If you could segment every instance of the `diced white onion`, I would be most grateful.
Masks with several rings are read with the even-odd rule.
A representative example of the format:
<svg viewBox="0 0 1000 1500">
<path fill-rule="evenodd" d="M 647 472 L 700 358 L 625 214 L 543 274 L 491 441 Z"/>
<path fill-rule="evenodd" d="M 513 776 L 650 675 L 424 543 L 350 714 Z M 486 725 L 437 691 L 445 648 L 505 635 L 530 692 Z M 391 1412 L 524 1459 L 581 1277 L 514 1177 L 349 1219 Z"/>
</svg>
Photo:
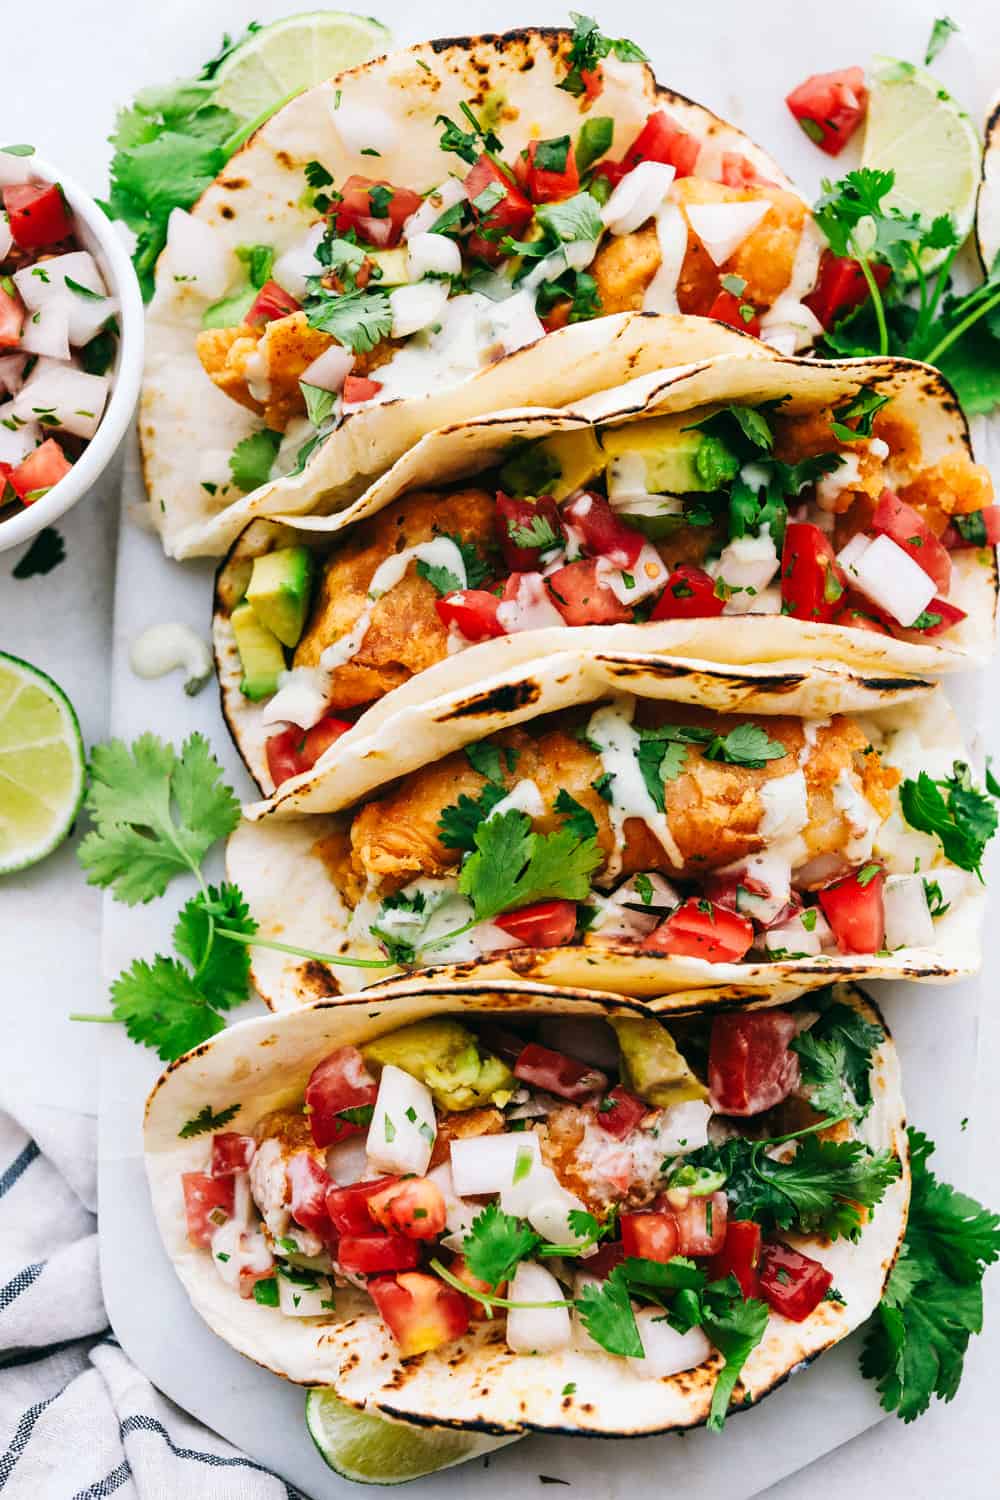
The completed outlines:
<svg viewBox="0 0 1000 1500">
<path fill-rule="evenodd" d="M 14 410 L 21 419 L 35 422 L 87 439 L 92 438 L 97 430 L 108 397 L 109 383 L 107 377 L 92 375 L 67 365 L 45 361 L 29 378 L 14 399 Z"/>
<path fill-rule="evenodd" d="M 313 1286 L 307 1287 L 290 1279 L 278 1270 L 277 1277 L 280 1310 L 284 1315 L 292 1317 L 324 1317 L 329 1315 L 334 1298 L 332 1283 L 328 1277 L 320 1273 L 307 1273 Z"/>
<path fill-rule="evenodd" d="M 89 342 L 118 308 L 118 300 L 108 296 L 104 280 L 93 256 L 88 251 L 73 251 L 24 268 L 16 273 L 14 279 L 22 299 L 30 310 L 35 311 L 54 301 L 64 304 L 68 319 L 70 343 L 77 348 Z M 86 296 L 66 286 L 66 277 L 95 294 L 96 298 Z"/>
<path fill-rule="evenodd" d="M 338 344 L 334 344 L 309 364 L 300 378 L 301 383 L 312 385 L 331 392 L 340 392 L 346 378 L 353 368 L 356 357 L 350 350 Z"/>
<path fill-rule="evenodd" d="M 604 557 L 598 560 L 596 575 L 599 582 L 610 589 L 623 605 L 632 606 L 663 587 L 668 577 L 668 570 L 659 553 L 651 544 L 645 543 L 642 548 L 636 561 L 630 568 L 624 570 Z"/>
<path fill-rule="evenodd" d="M 515 1186 L 515 1175 L 520 1181 L 541 1161 L 538 1137 L 532 1132 L 526 1131 L 452 1140 L 450 1155 L 453 1185 L 456 1195 L 463 1198 L 501 1192 Z"/>
<path fill-rule="evenodd" d="M 207 301 L 223 297 L 234 271 L 234 256 L 213 227 L 179 208 L 174 208 L 170 214 L 166 246 L 157 265 L 158 290 L 169 297 L 176 288 L 188 288 Z"/>
<path fill-rule="evenodd" d="M 837 561 L 851 579 L 858 579 L 857 566 L 871 544 L 872 539 L 861 532 L 857 532 L 837 555 Z"/>
<path fill-rule="evenodd" d="M 763 341 L 771 343 L 783 353 L 794 353 L 803 348 L 809 347 L 824 331 L 816 315 L 802 302 L 786 293 L 781 295 L 761 319 L 761 337 Z M 779 346 L 779 336 L 782 341 Z"/>
<path fill-rule="evenodd" d="M 16 465 L 36 447 L 41 439 L 41 432 L 34 422 L 18 422 L 14 402 L 10 401 L 0 406 L 0 462 Z"/>
<path fill-rule="evenodd" d="M 460 1252 L 465 1238 L 468 1234 L 475 1219 L 482 1211 L 482 1204 L 466 1202 L 455 1192 L 452 1170 L 448 1162 L 443 1162 L 428 1173 L 428 1179 L 436 1184 L 444 1195 L 446 1210 L 446 1227 L 454 1242 L 452 1247 Z"/>
<path fill-rule="evenodd" d="M 364 1136 L 354 1135 L 330 1147 L 326 1155 L 327 1171 L 337 1185 L 342 1186 L 350 1185 L 364 1178 L 367 1170 L 367 1148 Z"/>
<path fill-rule="evenodd" d="M 303 301 L 308 293 L 307 277 L 320 275 L 322 269 L 316 253 L 326 231 L 326 221 L 321 221 L 310 229 L 302 241 L 286 250 L 276 258 L 271 273 L 273 280 L 298 301 Z"/>
<path fill-rule="evenodd" d="M 535 298 L 528 292 L 523 290 L 508 298 L 491 304 L 485 322 L 484 334 L 487 345 L 494 343 L 499 344 L 501 353 L 512 353 L 543 337 L 545 332 L 535 310 Z"/>
<path fill-rule="evenodd" d="M 336 130 L 345 148 L 349 151 L 359 154 L 365 151 L 376 151 L 380 156 L 390 152 L 397 146 L 399 135 L 397 122 L 388 109 L 374 107 L 353 102 L 338 102 L 339 91 L 335 92 L 331 89 L 331 116 Z"/>
<path fill-rule="evenodd" d="M 0 263 L 7 258 L 13 246 L 13 238 L 10 229 L 8 215 L 0 208 Z"/>
<path fill-rule="evenodd" d="M 448 299 L 448 288 L 440 282 L 425 281 L 399 287 L 389 293 L 389 301 L 392 318 L 392 338 L 407 337 L 439 321 Z"/>
<path fill-rule="evenodd" d="M 435 191 L 427 196 L 419 208 L 403 223 L 403 238 L 408 241 L 430 231 L 432 226 L 447 210 L 467 197 L 465 185 L 456 178 L 449 176 Z"/>
<path fill-rule="evenodd" d="M 657 1148 L 662 1150 L 665 1155 L 689 1153 L 708 1144 L 708 1123 L 713 1112 L 708 1101 L 688 1100 L 673 1106 L 664 1113 L 656 1140 Z"/>
<path fill-rule="evenodd" d="M 27 356 L 19 354 L 13 354 L 0 357 L 0 389 L 12 395 L 17 393 L 22 383 L 22 378 Z"/>
<path fill-rule="evenodd" d="M 383 1068 L 367 1141 L 367 1154 L 372 1165 L 383 1172 L 424 1174 L 429 1164 L 436 1135 L 436 1120 L 431 1093 L 422 1082 L 390 1063 Z"/>
<path fill-rule="evenodd" d="M 573 1243 L 576 1237 L 570 1227 L 568 1216 L 571 1211 L 585 1209 L 582 1201 L 563 1188 L 552 1169 L 539 1161 L 534 1161 L 530 1171 L 523 1175 L 518 1182 L 509 1185 L 501 1191 L 500 1204 L 503 1211 L 519 1217 L 526 1217 L 536 1231 L 551 1243 L 560 1244 Z"/>
<path fill-rule="evenodd" d="M 461 273 L 461 254 L 458 244 L 446 235 L 426 233 L 409 236 L 407 243 L 407 262 L 410 278 L 415 281 L 428 274 L 456 276 Z"/>
<path fill-rule="evenodd" d="M 935 594 L 935 583 L 912 558 L 888 536 L 882 534 L 875 538 L 852 567 L 858 588 L 904 627 L 909 627 L 929 605 Z"/>
<path fill-rule="evenodd" d="M 562 617 L 551 600 L 541 574 L 533 572 L 520 575 L 515 598 L 501 601 L 497 611 L 497 621 L 506 633 L 511 633 L 564 625 Z"/>
<path fill-rule="evenodd" d="M 711 576 L 721 580 L 730 588 L 741 590 L 727 599 L 723 609 L 726 614 L 747 614 L 758 595 L 768 586 L 778 570 L 779 559 L 769 528 L 765 523 L 757 537 L 748 536 L 731 541 L 725 546 L 717 559 L 707 566 Z"/>
<path fill-rule="evenodd" d="M 809 908 L 811 926 L 807 928 L 803 920 L 804 913 L 797 913 L 780 926 L 770 928 L 763 934 L 764 947 L 769 951 L 817 956 L 823 951 L 825 935 L 832 939 L 832 934 L 819 907 Z"/>
<path fill-rule="evenodd" d="M 788 856 L 778 846 L 750 856 L 739 864 L 739 874 L 747 879 L 747 886 L 739 890 L 737 899 L 738 909 L 765 926 L 777 918 L 788 903 L 791 895 L 791 868 Z M 755 882 L 766 888 L 768 895 L 755 895 L 748 887 Z"/>
<path fill-rule="evenodd" d="M 548 1308 L 512 1308 L 508 1311 L 505 1340 L 512 1351 L 523 1354 L 552 1352 L 568 1347 L 571 1333 L 569 1310 L 564 1307 Z M 508 1295 L 511 1301 L 532 1302 L 563 1300 L 564 1294 L 560 1284 L 550 1272 L 537 1263 L 525 1260 L 520 1263 L 510 1283 Z"/>
<path fill-rule="evenodd" d="M 763 808 L 763 812 L 758 829 L 759 835 L 769 841 L 789 838 L 802 831 L 808 820 L 808 803 L 806 782 L 804 772 L 800 769 L 784 776 L 771 779 L 761 784 L 757 791 Z"/>
<path fill-rule="evenodd" d="M 20 347 L 22 351 L 65 361 L 70 358 L 69 335 L 69 316 L 65 298 L 50 301 L 26 318 L 23 328 Z"/>
<path fill-rule="evenodd" d="M 690 204 L 686 206 L 687 217 L 692 228 L 716 266 L 723 265 L 757 227 L 769 210 L 770 204 L 767 199 L 719 203 Z"/>
<path fill-rule="evenodd" d="M 31 181 L 34 175 L 33 156 L 14 155 L 7 151 L 0 150 L 0 188 L 10 186 L 20 185 Z"/>
<path fill-rule="evenodd" d="M 679 309 L 677 299 L 677 284 L 688 244 L 688 226 L 683 214 L 676 204 L 666 202 L 656 214 L 656 226 L 660 257 L 660 264 L 644 295 L 642 307 L 645 312 L 677 313 Z"/>
<path fill-rule="evenodd" d="M 712 1347 L 702 1328 L 698 1325 L 681 1334 L 672 1328 L 660 1308 L 642 1308 L 634 1315 L 644 1353 L 644 1358 L 629 1357 L 627 1361 L 633 1372 L 644 1378 L 661 1379 L 695 1368 L 711 1357 Z"/>
<path fill-rule="evenodd" d="M 934 943 L 934 926 L 927 899 L 923 877 L 918 874 L 889 876 L 885 882 L 883 894 L 885 919 L 885 947 L 890 950 L 902 947 L 931 947 Z"/>
<path fill-rule="evenodd" d="M 663 202 L 675 176 L 675 169 L 671 165 L 648 161 L 640 163 L 625 175 L 615 187 L 601 211 L 602 222 L 611 233 L 618 236 L 633 232 L 655 214 Z"/>
</svg>

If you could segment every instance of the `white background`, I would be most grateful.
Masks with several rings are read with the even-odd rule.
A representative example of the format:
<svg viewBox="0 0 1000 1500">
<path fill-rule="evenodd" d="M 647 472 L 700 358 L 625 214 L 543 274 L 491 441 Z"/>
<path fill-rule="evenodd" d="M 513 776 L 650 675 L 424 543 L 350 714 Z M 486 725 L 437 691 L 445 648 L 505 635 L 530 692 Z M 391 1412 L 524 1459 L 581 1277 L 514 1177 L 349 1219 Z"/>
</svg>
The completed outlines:
<svg viewBox="0 0 1000 1500">
<path fill-rule="evenodd" d="M 279 14 L 295 2 L 243 5 L 226 0 L 51 0 L 42 10 L 5 0 L 0 45 L 7 63 L 0 105 L 2 142 L 27 140 L 95 193 L 104 190 L 113 111 L 139 87 L 194 69 L 214 50 L 221 32 Z M 873 51 L 918 57 L 934 10 L 922 0 L 840 0 L 824 10 L 790 0 L 698 0 L 698 4 L 593 2 L 607 31 L 632 36 L 648 47 L 661 80 L 714 106 L 772 150 L 807 189 L 815 187 L 826 160 L 807 149 L 780 102 L 803 72 L 867 61 Z M 94 1033 L 65 1019 L 69 1010 L 105 1008 L 97 966 L 101 899 L 81 881 L 70 846 L 24 877 L 0 883 L 0 948 L 6 1016 L 0 1053 L 5 1080 L 75 1110 L 96 1108 L 97 1048 Z M 958 1495 L 977 1500 L 997 1496 L 1000 1452 L 995 1408 L 996 1372 L 1000 1365 L 1000 1274 L 987 1282 L 987 1334 L 973 1345 L 962 1391 L 951 1407 L 937 1406 L 913 1428 L 890 1419 L 767 1493 L 775 1500 L 831 1495 L 932 1497 Z M 118 490 L 113 477 L 60 524 L 69 559 L 47 578 L 15 583 L 9 574 L 17 553 L 0 555 L 0 648 L 26 657 L 60 680 L 77 706 L 87 744 L 107 734 Z M 1000 1051 L 1000 1018 L 992 1005 L 998 951 L 988 931 L 978 1073 L 965 1094 L 941 1103 L 957 1119 L 968 1117 L 969 1163 L 955 1147 L 941 1157 L 941 1169 L 988 1202 L 1000 1205 L 1000 1097 L 995 1059 Z M 947 0 L 949 13 L 962 23 L 964 42 L 952 43 L 938 71 L 980 113 L 1000 85 L 1000 16 L 995 0 Z M 416 8 L 387 0 L 377 10 L 402 40 L 565 18 L 555 5 L 449 0 Z M 913 1005 L 939 1007 L 942 1046 L 947 1042 L 947 996 L 926 990 L 914 994 Z M 741 59 L 725 68 L 726 85 L 712 75 L 718 54 Z M 148 600 L 149 619 L 158 619 L 155 597 Z"/>
</svg>

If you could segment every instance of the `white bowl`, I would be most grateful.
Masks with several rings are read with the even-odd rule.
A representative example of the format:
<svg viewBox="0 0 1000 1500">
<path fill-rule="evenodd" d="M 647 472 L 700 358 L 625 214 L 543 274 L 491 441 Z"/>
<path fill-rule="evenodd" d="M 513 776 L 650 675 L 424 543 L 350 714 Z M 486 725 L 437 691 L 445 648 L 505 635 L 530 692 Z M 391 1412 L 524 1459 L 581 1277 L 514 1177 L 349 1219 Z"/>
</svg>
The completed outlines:
<svg viewBox="0 0 1000 1500">
<path fill-rule="evenodd" d="M 88 493 L 112 460 L 131 421 L 139 394 L 143 365 L 144 310 L 138 282 L 128 254 L 116 228 L 89 194 L 39 156 L 31 157 L 32 174 L 42 180 L 59 183 L 74 214 L 76 237 L 98 262 L 111 296 L 118 298 L 120 335 L 117 359 L 113 369 L 111 395 L 96 434 L 69 473 L 38 501 L 0 522 L 0 552 L 23 543 L 66 512 Z"/>
</svg>

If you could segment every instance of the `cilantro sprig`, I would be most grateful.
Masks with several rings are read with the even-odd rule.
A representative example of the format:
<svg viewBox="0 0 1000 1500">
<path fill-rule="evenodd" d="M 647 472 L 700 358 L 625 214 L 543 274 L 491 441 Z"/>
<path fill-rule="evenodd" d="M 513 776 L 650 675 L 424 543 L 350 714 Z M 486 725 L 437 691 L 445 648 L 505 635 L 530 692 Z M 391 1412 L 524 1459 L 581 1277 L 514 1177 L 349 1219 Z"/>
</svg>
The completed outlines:
<svg viewBox="0 0 1000 1500">
<path fill-rule="evenodd" d="M 801 1032 L 789 1045 L 799 1058 L 802 1081 L 809 1088 L 811 1104 L 820 1114 L 860 1121 L 868 1114 L 872 1103 L 871 1070 L 875 1051 L 886 1039 L 881 1027 L 868 1021 L 852 1007 L 838 1002 L 830 1003 L 822 992 L 813 1000 L 822 1006 L 820 1017 L 809 1029 Z"/>
<path fill-rule="evenodd" d="M 624 38 L 612 39 L 603 34 L 594 18 L 570 11 L 574 26 L 570 50 L 567 56 L 568 71 L 566 77 L 558 84 L 559 88 L 577 97 L 586 92 L 587 84 L 584 75 L 596 72 L 602 60 L 612 52 L 617 59 L 626 62 L 648 62 L 648 56 L 638 45 Z"/>
<path fill-rule="evenodd" d="M 997 831 L 998 811 L 988 796 L 976 787 L 968 764 L 955 760 L 951 776 L 937 779 L 922 771 L 917 777 L 904 780 L 899 791 L 900 805 L 904 817 L 911 827 L 938 837 L 947 858 L 960 868 L 975 874 L 982 880 L 981 866 L 986 846 Z"/>
<path fill-rule="evenodd" d="M 758 770 L 770 761 L 783 758 L 788 749 L 781 741 L 771 740 L 762 726 L 745 723 L 722 735 L 701 726 L 664 725 L 640 730 L 637 758 L 645 784 L 658 811 L 665 812 L 665 783 L 674 780 L 681 774 L 687 759 L 689 745 L 698 746 L 705 758 Z"/>
<path fill-rule="evenodd" d="M 487 921 L 505 911 L 545 899 L 584 900 L 590 891 L 590 877 L 604 859 L 595 836 L 579 838 L 566 826 L 544 835 L 532 831 L 531 819 L 514 808 L 479 824 L 474 833 L 474 851 L 466 859 L 459 873 L 458 890 L 472 902 L 476 922 Z"/>
</svg>

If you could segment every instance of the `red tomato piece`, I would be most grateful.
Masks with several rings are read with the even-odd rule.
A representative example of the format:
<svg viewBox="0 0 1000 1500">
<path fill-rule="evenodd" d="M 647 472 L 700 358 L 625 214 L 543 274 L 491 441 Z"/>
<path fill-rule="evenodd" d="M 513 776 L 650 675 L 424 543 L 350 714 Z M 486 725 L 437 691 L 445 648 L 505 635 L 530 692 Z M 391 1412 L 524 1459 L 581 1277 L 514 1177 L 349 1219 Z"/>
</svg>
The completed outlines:
<svg viewBox="0 0 1000 1500">
<path fill-rule="evenodd" d="M 13 466 L 5 462 L 0 462 L 0 501 L 4 501 L 7 497 L 7 492 L 9 485 L 9 478 Z"/>
<path fill-rule="evenodd" d="M 269 279 L 260 289 L 246 316 L 245 322 L 251 326 L 262 325 L 274 320 L 288 316 L 301 310 L 301 304 L 275 281 Z"/>
<path fill-rule="evenodd" d="M 213 1134 L 212 1141 L 210 1174 L 214 1178 L 228 1176 L 249 1168 L 256 1150 L 256 1143 L 253 1137 L 233 1132 Z"/>
<path fill-rule="evenodd" d="M 516 239 L 522 236 L 533 216 L 534 209 L 530 200 L 502 169 L 484 153 L 472 167 L 465 180 L 466 191 L 475 217 L 478 233 L 474 238 L 479 242 L 475 248 L 470 240 L 470 250 L 488 260 L 497 260 L 502 253 L 500 242 L 506 235 Z M 502 189 L 503 196 L 486 208 L 478 208 L 475 201 L 489 188 Z"/>
<path fill-rule="evenodd" d="M 390 1185 L 368 1198 L 368 1209 L 372 1219 L 390 1234 L 400 1234 L 412 1239 L 427 1240 L 436 1239 L 445 1229 L 447 1213 L 445 1198 L 437 1184 L 426 1178 L 411 1178 Z"/>
<path fill-rule="evenodd" d="M 497 618 L 497 610 L 501 599 L 486 590 L 463 590 L 435 598 L 435 608 L 440 619 L 446 628 L 454 624 L 463 636 L 472 641 L 478 641 L 500 636 L 506 633 Z"/>
<path fill-rule="evenodd" d="M 668 1262 L 679 1253 L 679 1235 L 677 1221 L 670 1211 L 647 1211 L 646 1212 L 621 1214 L 619 1221 L 624 1258 L 638 1257 L 664 1263 Z M 588 1261 L 588 1271 L 592 1263 Z"/>
<path fill-rule="evenodd" d="M 368 1289 L 403 1358 L 423 1353 L 459 1338 L 468 1331 L 471 1310 L 465 1296 L 436 1277 L 422 1272 L 414 1272 L 393 1277 L 380 1277 L 369 1284 Z"/>
<path fill-rule="evenodd" d="M 603 70 L 599 66 L 592 70 L 580 69 L 580 76 L 584 89 L 584 97 L 588 103 L 593 103 L 603 90 L 604 84 Z"/>
<path fill-rule="evenodd" d="M 602 1243 L 593 1255 L 587 1258 L 587 1272 L 603 1278 L 608 1276 L 616 1265 L 620 1264 L 625 1257 L 624 1244 L 620 1241 Z"/>
<path fill-rule="evenodd" d="M 867 111 L 868 93 L 862 68 L 857 65 L 840 70 L 810 76 L 786 97 L 786 104 L 802 129 L 821 150 L 830 155 L 838 156 L 860 125 Z"/>
<path fill-rule="evenodd" d="M 361 1052 L 356 1047 L 348 1045 L 337 1049 L 321 1060 L 312 1071 L 305 1092 L 305 1102 L 314 1143 L 323 1148 L 368 1129 L 367 1113 L 377 1098 L 378 1084 L 368 1070 Z M 361 1111 L 360 1115 L 352 1119 L 344 1117 L 344 1111 Z"/>
<path fill-rule="evenodd" d="M 934 598 L 927 606 L 925 614 L 933 620 L 934 615 L 939 617 L 936 622 L 919 628 L 919 633 L 925 636 L 936 636 L 944 633 L 967 617 L 967 612 L 941 598 Z M 911 625 L 911 629 L 917 628 Z"/>
<path fill-rule="evenodd" d="M 520 187 L 536 203 L 558 201 L 572 196 L 579 191 L 579 175 L 571 140 L 567 136 L 545 141 L 531 141 L 515 162 L 514 172 Z M 540 150 L 542 154 L 542 163 L 537 162 Z"/>
<path fill-rule="evenodd" d="M 866 597 L 848 588 L 841 608 L 833 619 L 833 624 L 892 636 L 896 625 Z"/>
<path fill-rule="evenodd" d="M 496 497 L 495 527 L 497 540 L 508 568 L 512 571 L 536 571 L 542 553 L 563 543 L 563 531 L 557 506 L 551 496 L 542 496 L 534 501 L 512 497 L 498 491 Z"/>
<path fill-rule="evenodd" d="M 60 481 L 72 467 L 55 438 L 49 438 L 41 444 L 19 464 L 11 469 L 7 477 L 20 499 L 30 505 Z"/>
<path fill-rule="evenodd" d="M 659 598 L 651 616 L 651 620 L 702 618 L 714 617 L 722 614 L 725 601 L 716 594 L 714 579 L 702 569 L 690 564 L 681 564 L 671 573 L 664 591 Z"/>
<path fill-rule="evenodd" d="M 829 329 L 838 321 L 868 301 L 871 292 L 858 260 L 836 256 L 829 249 L 822 253 L 816 286 L 803 300 L 825 329 Z M 892 275 L 889 265 L 879 262 L 870 264 L 872 276 L 880 290 L 884 290 Z"/>
<path fill-rule="evenodd" d="M 728 1208 L 727 1194 L 720 1191 L 707 1196 L 692 1196 L 685 1207 L 675 1211 L 678 1236 L 678 1254 L 686 1256 L 716 1255 L 725 1243 Z"/>
<path fill-rule="evenodd" d="M 629 1092 L 620 1085 L 616 1085 L 601 1102 L 596 1113 L 596 1123 L 607 1133 L 618 1139 L 623 1139 L 633 1131 L 650 1111 L 649 1105 Z"/>
<path fill-rule="evenodd" d="M 22 249 L 38 249 L 53 245 L 71 236 L 73 229 L 71 214 L 59 184 L 28 184 L 10 185 L 3 189 L 3 203 L 9 219 L 9 227 L 15 243 Z"/>
<path fill-rule="evenodd" d="M 345 378 L 342 390 L 342 399 L 345 404 L 355 404 L 371 399 L 383 389 L 383 383 L 366 377 L 349 375 Z"/>
<path fill-rule="evenodd" d="M 0 349 L 16 348 L 20 342 L 25 314 L 25 309 L 17 293 L 13 282 L 9 282 L 12 290 L 8 291 L 0 284 Z"/>
<path fill-rule="evenodd" d="M 289 1203 L 290 1212 L 295 1221 L 305 1229 L 326 1240 L 332 1237 L 331 1225 L 326 1206 L 326 1193 L 332 1184 L 329 1175 L 316 1159 L 308 1151 L 297 1151 L 289 1158 L 286 1165 L 286 1174 L 290 1190 Z"/>
<path fill-rule="evenodd" d="M 398 244 L 405 221 L 420 207 L 422 200 L 419 194 L 407 188 L 396 187 L 384 181 L 378 181 L 352 173 L 341 189 L 341 200 L 334 211 L 337 231 L 342 235 L 355 228 L 361 238 L 381 248 Z"/>
<path fill-rule="evenodd" d="M 613 190 L 625 175 L 629 169 L 623 161 L 617 161 L 606 158 L 595 165 L 592 170 L 593 178 L 604 177 L 607 181 L 609 190 Z"/>
<path fill-rule="evenodd" d="M 544 948 L 562 946 L 570 942 L 576 929 L 576 903 L 566 900 L 551 900 L 532 904 L 515 911 L 508 912 L 494 918 L 494 923 L 524 946 Z"/>
<path fill-rule="evenodd" d="M 456 1255 L 448 1269 L 455 1278 L 459 1280 L 472 1291 L 504 1297 L 505 1280 L 494 1286 L 472 1274 L 463 1255 Z M 467 1300 L 470 1317 L 474 1321 L 489 1318 L 488 1308 L 470 1296 Z"/>
<path fill-rule="evenodd" d="M 804 1321 L 824 1298 L 833 1281 L 833 1274 L 819 1262 L 781 1242 L 770 1242 L 763 1246 L 760 1264 L 760 1292 L 766 1302 L 778 1313 L 794 1321 Z"/>
<path fill-rule="evenodd" d="M 721 180 L 724 185 L 736 188 L 745 188 L 759 186 L 778 186 L 774 182 L 760 175 L 755 165 L 744 155 L 734 152 L 722 152 Z"/>
<path fill-rule="evenodd" d="M 233 1176 L 215 1178 L 205 1173 L 189 1172 L 181 1176 L 189 1243 L 196 1247 L 208 1246 L 216 1229 L 233 1215 L 235 1195 Z"/>
<path fill-rule="evenodd" d="M 821 889 L 818 894 L 819 903 L 834 934 L 841 952 L 872 954 L 882 949 L 885 933 L 883 888 L 885 876 L 881 868 L 870 865 Z"/>
<path fill-rule="evenodd" d="M 642 942 L 643 951 L 704 959 L 708 962 L 735 962 L 742 958 L 752 945 L 754 933 L 752 922 L 743 916 L 707 901 L 689 898 Z"/>
<path fill-rule="evenodd" d="M 642 532 L 625 524 L 616 514 L 606 499 L 598 495 L 586 492 L 563 507 L 561 516 L 580 534 L 582 545 L 589 554 L 605 557 L 619 568 L 628 569 L 636 563 L 646 539 Z"/>
<path fill-rule="evenodd" d="M 958 550 L 971 547 L 996 546 L 1000 541 L 1000 505 L 995 505 L 953 519 L 940 539 L 943 545 L 950 550 Z"/>
<path fill-rule="evenodd" d="M 515 1078 L 562 1098 L 579 1101 L 607 1088 L 608 1080 L 606 1075 L 597 1069 L 559 1052 L 531 1042 L 522 1049 L 513 1068 Z"/>
<path fill-rule="evenodd" d="M 366 1235 L 344 1235 L 339 1242 L 336 1258 L 343 1269 L 364 1274 L 373 1274 L 409 1269 L 419 1264 L 420 1248 L 415 1240 L 399 1235 L 389 1235 L 373 1231 Z"/>
<path fill-rule="evenodd" d="M 570 563 L 548 575 L 547 586 L 553 602 L 567 625 L 578 626 L 629 622 L 632 618 L 632 612 L 598 576 L 599 559 L 589 558 Z"/>
<path fill-rule="evenodd" d="M 275 786 L 279 786 L 288 779 L 310 769 L 330 745 L 354 726 L 349 722 L 332 715 L 327 715 L 306 732 L 294 724 L 269 738 L 265 745 L 269 770 Z"/>
<path fill-rule="evenodd" d="M 950 588 L 952 568 L 950 557 L 947 550 L 915 509 L 887 488 L 882 491 L 872 519 L 872 528 L 877 533 L 885 534 L 907 553 L 933 581 L 939 593 L 946 595 Z"/>
<path fill-rule="evenodd" d="M 654 161 L 674 166 L 677 178 L 693 174 L 700 150 L 698 139 L 680 127 L 665 111 L 656 111 L 650 115 L 642 129 L 624 156 L 623 163 L 626 171 L 643 161 Z"/>
<path fill-rule="evenodd" d="M 349 1236 L 365 1236 L 373 1233 L 371 1216 L 368 1209 L 369 1199 L 397 1182 L 398 1178 L 386 1176 L 372 1181 L 359 1182 L 345 1186 L 330 1186 L 326 1193 L 326 1209 L 331 1222 L 339 1234 Z"/>
<path fill-rule="evenodd" d="M 749 1220 L 727 1220 L 724 1245 L 713 1257 L 707 1270 L 710 1280 L 719 1280 L 731 1275 L 735 1277 L 745 1298 L 757 1298 L 760 1294 L 759 1266 L 761 1257 L 762 1233 L 759 1225 Z"/>
<path fill-rule="evenodd" d="M 843 600 L 846 589 L 846 575 L 837 561 L 829 538 L 818 526 L 807 522 L 792 522 L 786 528 L 781 567 L 781 592 L 785 613 L 799 619 L 815 622 L 830 623 L 843 606 Z"/>
<path fill-rule="evenodd" d="M 712 1108 L 719 1113 L 743 1117 L 759 1114 L 784 1100 L 800 1080 L 798 1056 L 788 1049 L 797 1032 L 796 1020 L 785 1010 L 768 1010 L 720 1015 L 713 1020 L 709 1050 L 708 1079 Z"/>
<path fill-rule="evenodd" d="M 759 336 L 761 329 L 760 320 L 752 304 L 728 290 L 721 289 L 708 311 L 707 316 L 753 336 Z"/>
</svg>

